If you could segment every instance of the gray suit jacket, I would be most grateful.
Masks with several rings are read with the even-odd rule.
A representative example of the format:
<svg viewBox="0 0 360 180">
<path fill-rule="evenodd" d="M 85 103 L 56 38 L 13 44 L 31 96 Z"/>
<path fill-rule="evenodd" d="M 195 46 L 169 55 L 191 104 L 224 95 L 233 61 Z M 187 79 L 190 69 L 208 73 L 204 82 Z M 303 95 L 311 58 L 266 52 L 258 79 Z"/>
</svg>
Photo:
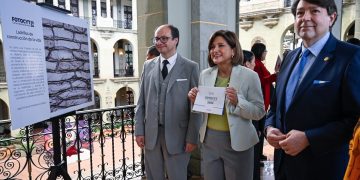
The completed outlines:
<svg viewBox="0 0 360 180">
<path fill-rule="evenodd" d="M 201 115 L 197 113 L 192 113 L 190 102 L 187 97 L 187 95 L 191 88 L 196 87 L 199 79 L 199 71 L 198 64 L 192 61 L 182 57 L 178 53 L 175 65 L 169 73 L 170 79 L 168 84 L 165 105 L 165 138 L 167 149 L 170 154 L 175 154 L 184 152 L 186 143 L 198 144 L 198 135 L 201 119 Z M 160 87 L 159 78 L 162 78 L 160 74 L 160 58 L 158 57 L 151 61 L 146 61 L 144 65 L 141 79 L 140 94 L 135 115 L 135 135 L 138 136 L 145 135 L 145 148 L 150 150 L 154 148 L 157 140 L 159 119 L 158 112 L 159 107 L 158 103 Z"/>
</svg>

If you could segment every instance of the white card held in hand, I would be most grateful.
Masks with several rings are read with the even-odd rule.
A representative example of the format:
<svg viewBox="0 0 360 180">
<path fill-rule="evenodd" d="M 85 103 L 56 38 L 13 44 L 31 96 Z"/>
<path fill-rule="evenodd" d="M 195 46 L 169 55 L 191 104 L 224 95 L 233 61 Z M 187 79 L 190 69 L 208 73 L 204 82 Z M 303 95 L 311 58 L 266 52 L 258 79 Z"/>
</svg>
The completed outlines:
<svg viewBox="0 0 360 180">
<path fill-rule="evenodd" d="M 199 86 L 198 89 L 199 90 L 196 97 L 193 108 L 194 111 L 209 113 L 214 114 L 222 115 L 223 113 L 224 104 L 225 98 L 225 87 L 215 87 Z"/>
</svg>

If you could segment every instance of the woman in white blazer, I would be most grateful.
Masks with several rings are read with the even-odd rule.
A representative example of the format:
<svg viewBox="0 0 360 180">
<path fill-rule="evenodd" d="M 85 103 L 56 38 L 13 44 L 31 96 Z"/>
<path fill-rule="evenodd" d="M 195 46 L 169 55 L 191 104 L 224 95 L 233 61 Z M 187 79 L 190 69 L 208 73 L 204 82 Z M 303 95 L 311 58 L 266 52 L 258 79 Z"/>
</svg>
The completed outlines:
<svg viewBox="0 0 360 180">
<path fill-rule="evenodd" d="M 203 70 L 200 75 L 199 86 L 220 87 L 226 87 L 225 94 L 225 102 L 223 115 L 219 115 L 204 113 L 203 120 L 200 130 L 200 140 L 202 144 L 202 153 L 204 164 L 204 176 L 205 180 L 252 180 L 253 176 L 253 155 L 254 157 L 253 147 L 258 141 L 257 133 L 251 121 L 260 119 L 265 115 L 264 106 L 259 77 L 255 72 L 242 66 L 243 56 L 241 47 L 237 37 L 233 32 L 225 30 L 219 30 L 212 35 L 209 41 L 208 50 L 209 50 L 208 61 L 210 68 Z M 198 88 L 193 88 L 188 92 L 188 97 L 193 104 L 198 92 Z"/>
</svg>

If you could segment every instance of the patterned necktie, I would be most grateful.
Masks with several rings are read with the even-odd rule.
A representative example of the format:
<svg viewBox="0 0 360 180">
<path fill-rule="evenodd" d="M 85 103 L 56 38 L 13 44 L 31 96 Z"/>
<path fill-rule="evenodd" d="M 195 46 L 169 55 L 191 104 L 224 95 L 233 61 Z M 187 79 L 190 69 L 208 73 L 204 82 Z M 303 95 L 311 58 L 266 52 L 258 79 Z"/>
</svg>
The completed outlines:
<svg viewBox="0 0 360 180">
<path fill-rule="evenodd" d="M 167 64 L 169 64 L 168 60 L 165 60 L 161 63 L 163 63 L 163 67 L 161 72 L 162 74 L 163 79 L 165 79 L 168 73 Z"/>
<path fill-rule="evenodd" d="M 303 71 L 308 57 L 311 53 L 307 48 L 302 54 L 300 58 L 301 58 L 299 63 L 297 63 L 297 64 L 293 70 L 293 71 L 288 81 L 286 89 L 286 99 L 285 103 L 286 112 L 292 100 L 294 94 L 296 90 Z"/>
</svg>

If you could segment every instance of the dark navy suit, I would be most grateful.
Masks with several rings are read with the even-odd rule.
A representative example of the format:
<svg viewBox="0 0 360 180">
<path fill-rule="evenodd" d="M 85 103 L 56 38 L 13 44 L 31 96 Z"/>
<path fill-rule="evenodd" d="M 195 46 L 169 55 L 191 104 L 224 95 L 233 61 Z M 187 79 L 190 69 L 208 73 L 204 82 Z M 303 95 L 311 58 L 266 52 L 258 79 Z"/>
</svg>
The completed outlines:
<svg viewBox="0 0 360 180">
<path fill-rule="evenodd" d="M 348 162 L 348 143 L 360 113 L 360 48 L 340 41 L 331 35 L 313 64 L 305 76 L 295 93 L 287 111 L 285 112 L 285 93 L 288 80 L 301 52 L 301 48 L 296 49 L 289 53 L 284 61 L 277 80 L 276 89 L 276 96 L 272 98 L 271 107 L 266 120 L 265 127 L 270 126 L 280 129 L 281 132 L 285 134 L 291 130 L 295 130 L 304 131 L 310 144 L 309 146 L 296 156 L 290 156 L 286 154 L 280 149 L 276 149 L 274 157 L 275 163 L 274 167 L 275 175 L 281 173 L 291 180 L 321 180 L 342 179 Z"/>
</svg>

